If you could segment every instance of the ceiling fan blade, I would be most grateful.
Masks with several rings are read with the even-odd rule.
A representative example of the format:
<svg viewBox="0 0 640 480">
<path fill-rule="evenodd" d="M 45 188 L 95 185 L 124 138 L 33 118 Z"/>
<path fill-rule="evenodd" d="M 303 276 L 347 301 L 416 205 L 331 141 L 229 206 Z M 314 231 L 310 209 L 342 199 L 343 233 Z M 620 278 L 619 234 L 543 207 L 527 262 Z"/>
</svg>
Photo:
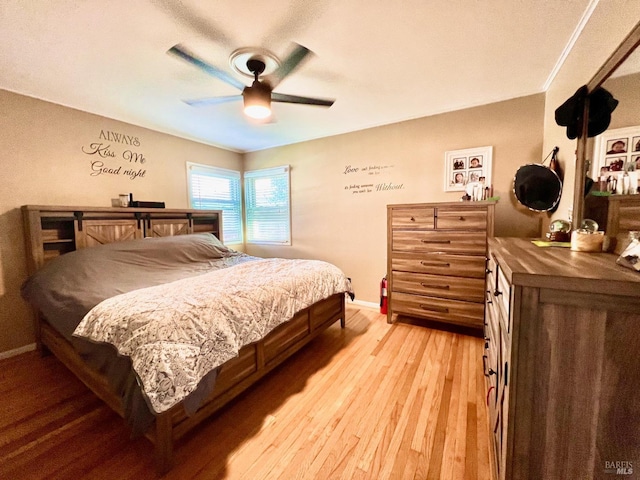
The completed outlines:
<svg viewBox="0 0 640 480">
<path fill-rule="evenodd" d="M 232 101 L 241 99 L 243 95 L 233 95 L 229 96 L 210 97 L 198 99 L 191 99 L 183 100 L 183 102 L 191 106 L 198 107 L 203 107 L 207 106 L 220 104 Z"/>
<path fill-rule="evenodd" d="M 197 57 L 180 45 L 178 44 L 169 49 L 167 53 L 174 55 L 186 61 L 215 77 L 240 90 L 245 88 L 244 84 L 230 75 L 218 68 Z"/>
<path fill-rule="evenodd" d="M 328 107 L 332 106 L 335 100 L 331 99 L 320 99 L 316 98 L 306 97 L 276 93 L 272 92 L 271 97 L 272 101 L 276 102 L 300 104 L 320 106 Z"/>
<path fill-rule="evenodd" d="M 309 49 L 299 44 L 295 44 L 296 46 L 293 50 L 282 63 L 269 77 L 269 82 L 273 89 L 287 76 L 300 66 L 302 61 L 312 53 Z"/>
</svg>

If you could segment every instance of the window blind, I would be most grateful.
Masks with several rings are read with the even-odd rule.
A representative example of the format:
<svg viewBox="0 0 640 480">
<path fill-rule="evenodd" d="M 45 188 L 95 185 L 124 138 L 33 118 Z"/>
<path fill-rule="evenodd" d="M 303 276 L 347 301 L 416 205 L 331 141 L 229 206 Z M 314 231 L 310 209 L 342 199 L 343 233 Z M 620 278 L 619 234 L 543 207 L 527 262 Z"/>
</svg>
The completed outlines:
<svg viewBox="0 0 640 480">
<path fill-rule="evenodd" d="M 254 243 L 277 244 L 291 245 L 290 214 L 290 166 L 272 168 L 245 172 L 244 176 L 247 242 Z"/>
<path fill-rule="evenodd" d="M 225 244 L 243 243 L 242 226 L 241 187 L 240 172 L 226 169 L 187 162 L 189 194 L 191 209 L 223 210 L 223 235 Z"/>
</svg>

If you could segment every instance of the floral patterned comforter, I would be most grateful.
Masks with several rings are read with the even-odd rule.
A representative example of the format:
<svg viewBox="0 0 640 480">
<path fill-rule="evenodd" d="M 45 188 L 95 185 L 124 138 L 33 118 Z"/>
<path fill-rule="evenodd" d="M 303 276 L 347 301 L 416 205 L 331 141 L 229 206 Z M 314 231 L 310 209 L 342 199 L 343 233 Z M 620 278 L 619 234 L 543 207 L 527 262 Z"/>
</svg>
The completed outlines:
<svg viewBox="0 0 640 480">
<path fill-rule="evenodd" d="M 112 344 L 120 354 L 130 357 L 142 389 L 152 409 L 157 413 L 164 412 L 188 396 L 206 374 L 237 355 L 242 347 L 261 339 L 277 326 L 289 320 L 299 311 L 336 293 L 351 292 L 350 282 L 341 270 L 330 263 L 314 260 L 263 259 L 244 263 L 227 268 L 157 286 L 136 290 L 107 299 L 95 306 L 83 319 L 73 334 L 92 341 Z"/>
</svg>

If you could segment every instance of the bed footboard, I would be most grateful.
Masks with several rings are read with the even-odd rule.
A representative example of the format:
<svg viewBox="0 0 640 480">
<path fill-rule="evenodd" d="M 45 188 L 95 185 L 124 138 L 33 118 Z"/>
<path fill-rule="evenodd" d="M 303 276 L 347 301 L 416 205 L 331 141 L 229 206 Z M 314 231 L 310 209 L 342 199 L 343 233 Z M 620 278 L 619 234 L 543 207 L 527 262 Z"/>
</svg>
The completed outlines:
<svg viewBox="0 0 640 480">
<path fill-rule="evenodd" d="M 159 474 L 165 474 L 172 467 L 173 444 L 202 422 L 231 401 L 303 347 L 339 319 L 342 328 L 345 328 L 345 294 L 336 294 L 301 311 L 291 320 L 277 328 L 260 341 L 242 348 L 237 357 L 223 364 L 213 392 L 196 413 L 190 417 L 185 414 L 182 404 L 178 404 L 168 411 L 156 416 L 155 425 L 146 435 L 154 444 L 156 468 Z M 124 418 L 124 409 L 120 399 L 110 388 L 105 377 L 96 371 L 88 367 L 70 343 L 65 339 L 43 319 L 39 317 L 40 340 L 43 347 L 48 349 L 91 390 L 117 413 Z"/>
</svg>

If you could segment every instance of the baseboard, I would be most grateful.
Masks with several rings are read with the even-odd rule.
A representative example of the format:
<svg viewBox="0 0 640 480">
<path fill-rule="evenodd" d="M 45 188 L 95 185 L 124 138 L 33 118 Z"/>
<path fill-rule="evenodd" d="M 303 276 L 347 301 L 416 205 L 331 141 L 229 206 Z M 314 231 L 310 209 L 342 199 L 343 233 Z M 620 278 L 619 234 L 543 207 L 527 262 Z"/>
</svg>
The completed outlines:
<svg viewBox="0 0 640 480">
<path fill-rule="evenodd" d="M 380 307 L 379 303 L 373 302 L 369 302 L 358 300 L 352 300 L 354 301 L 347 300 L 347 304 L 351 304 L 363 307 L 375 309 L 379 309 Z"/>
<path fill-rule="evenodd" d="M 22 354 L 36 349 L 36 345 L 34 342 L 33 344 L 29 344 L 19 348 L 3 352 L 0 352 L 0 360 L 8 358 Z"/>
</svg>

